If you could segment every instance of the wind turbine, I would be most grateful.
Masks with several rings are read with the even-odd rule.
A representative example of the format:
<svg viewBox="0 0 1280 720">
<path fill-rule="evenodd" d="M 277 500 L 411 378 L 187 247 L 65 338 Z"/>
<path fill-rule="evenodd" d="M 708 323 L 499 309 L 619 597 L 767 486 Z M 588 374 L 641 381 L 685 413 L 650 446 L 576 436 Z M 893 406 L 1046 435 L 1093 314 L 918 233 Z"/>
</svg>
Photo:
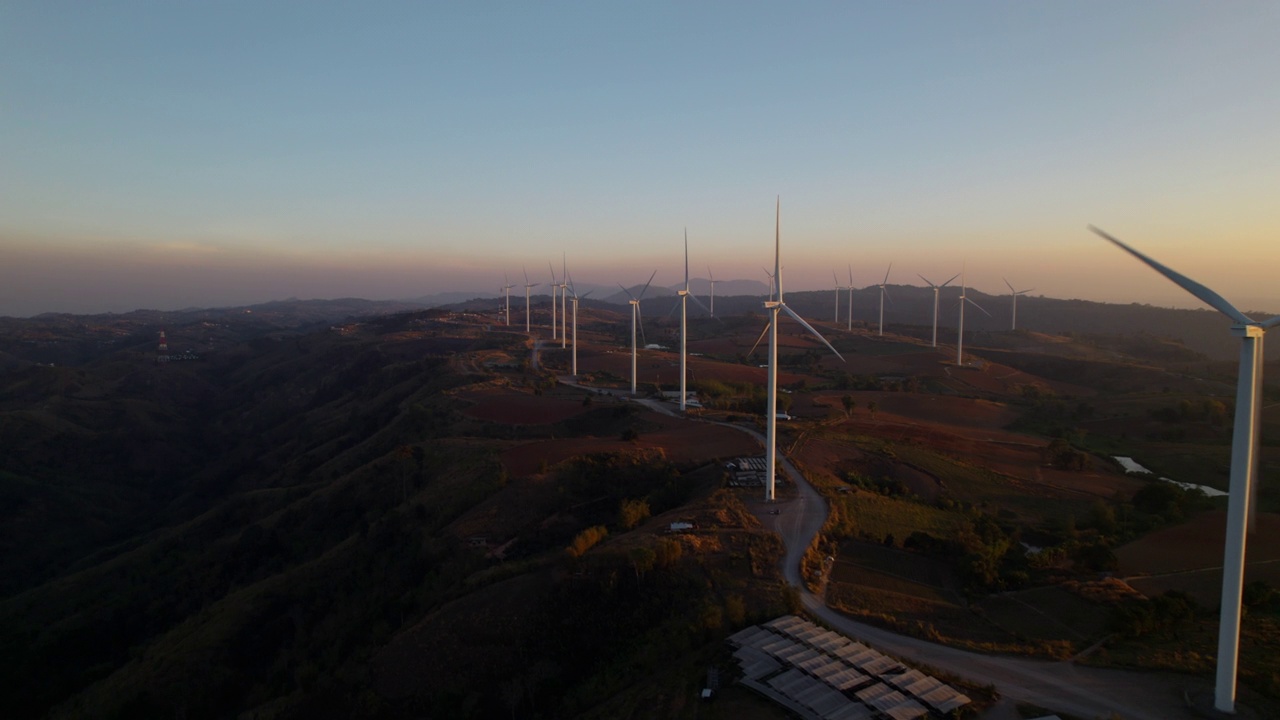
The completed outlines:
<svg viewBox="0 0 1280 720">
<path fill-rule="evenodd" d="M 631 393 L 636 395 L 637 387 L 637 354 L 636 331 L 640 316 L 640 302 L 656 273 L 656 269 L 643 287 L 638 297 L 631 294 L 627 288 L 620 285 L 629 298 L 629 302 L 632 308 L 631 335 L 631 346 L 632 350 L 631 363 Z M 643 330 L 641 325 L 641 334 Z"/>
<path fill-rule="evenodd" d="M 990 313 L 975 302 L 966 296 L 966 288 L 963 270 L 961 274 L 962 284 L 961 293 L 959 297 L 959 322 L 957 346 L 957 366 L 963 366 L 962 356 L 964 321 L 965 302 L 973 305 L 990 317 Z"/>
<path fill-rule="evenodd" d="M 711 317 L 714 317 L 714 292 L 715 282 L 714 277 L 709 266 L 708 265 L 708 270 L 710 289 L 710 308 L 709 313 Z"/>
<path fill-rule="evenodd" d="M 1220 712 L 1234 714 L 1236 690 L 1246 535 L 1247 528 L 1255 521 L 1251 495 L 1256 489 L 1259 397 L 1262 385 L 1264 337 L 1266 331 L 1280 325 L 1280 315 L 1261 322 L 1251 319 L 1214 291 L 1161 264 L 1090 224 L 1091 231 L 1128 252 L 1188 292 L 1234 321 L 1231 332 L 1242 340 L 1239 368 L 1230 470 L 1229 500 L 1224 553 L 1224 572 L 1218 645 L 1214 708 Z"/>
<path fill-rule="evenodd" d="M 557 339 L 557 310 L 556 306 L 557 300 L 557 291 L 560 286 L 555 276 L 553 266 L 549 260 L 549 269 L 551 276 L 551 280 L 550 284 L 551 290 L 551 318 L 552 340 Z"/>
<path fill-rule="evenodd" d="M 577 369 L 577 342 L 576 338 L 577 314 L 580 296 L 577 295 L 571 276 L 567 274 L 566 268 L 566 276 L 569 291 L 572 295 L 572 335 L 571 374 L 576 378 L 578 374 Z M 582 299 L 589 295 L 590 291 L 581 295 Z"/>
<path fill-rule="evenodd" d="M 833 271 L 833 281 L 835 289 L 834 310 L 834 323 L 838 323 L 839 300 L 839 296 L 841 288 L 838 278 L 834 270 Z"/>
<path fill-rule="evenodd" d="M 879 330 L 878 333 L 881 337 L 883 335 L 884 315 L 884 308 L 887 292 L 886 285 L 892 265 L 891 261 L 886 272 L 884 280 L 879 284 L 880 292 Z"/>
<path fill-rule="evenodd" d="M 775 274 L 770 272 L 767 268 L 762 268 L 769 280 L 769 294 L 768 296 L 769 300 L 773 300 L 775 295 L 776 279 Z"/>
<path fill-rule="evenodd" d="M 567 264 L 562 255 L 562 273 L 559 287 L 561 295 L 561 331 L 562 349 L 566 348 L 567 302 L 568 295 L 567 272 Z"/>
<path fill-rule="evenodd" d="M 773 275 L 776 279 L 777 299 L 765 302 L 764 306 L 771 316 L 766 330 L 769 336 L 766 424 L 766 462 L 767 472 L 765 501 L 772 502 L 775 498 L 776 428 L 777 416 L 777 335 L 780 312 L 784 312 L 798 322 L 811 334 L 819 339 L 839 358 L 844 359 L 819 332 L 784 303 L 780 273 L 780 196 L 777 201 L 775 227 L 775 267 Z"/>
<path fill-rule="evenodd" d="M 526 333 L 530 332 L 530 289 L 536 287 L 540 284 L 534 283 L 529 283 L 529 279 L 527 273 L 527 269 L 524 269 L 524 275 L 526 280 L 525 289 L 526 311 Z"/>
<path fill-rule="evenodd" d="M 849 284 L 846 289 L 848 293 L 847 324 L 847 330 L 851 332 L 852 326 L 852 305 L 854 288 L 851 267 L 851 263 L 848 267 L 849 279 Z"/>
<path fill-rule="evenodd" d="M 934 297 L 934 309 L 933 326 L 932 347 L 937 348 L 937 327 L 939 304 L 939 291 L 959 276 L 958 274 L 940 285 L 935 284 L 922 275 L 918 275 L 933 289 Z"/>
<path fill-rule="evenodd" d="M 1018 296 L 1033 291 L 1034 288 L 1018 291 L 1009 283 L 1007 279 L 1002 278 L 1011 291 L 1012 297 L 1012 317 L 1011 330 L 1016 330 L 1016 304 Z"/>
<path fill-rule="evenodd" d="M 687 367 L 687 300 L 691 298 L 704 310 L 708 309 L 689 291 L 689 282 L 687 236 L 687 229 L 685 229 L 684 249 L 685 253 L 685 281 L 684 288 L 678 291 L 681 314 L 681 324 L 680 387 L 680 401 L 679 405 L 681 413 L 686 412 L 687 395 L 686 391 Z"/>
<path fill-rule="evenodd" d="M 514 286 L 509 283 L 509 277 L 504 274 L 504 286 L 501 288 L 505 295 L 505 311 L 506 325 L 510 326 L 510 303 L 509 292 Z"/>
</svg>

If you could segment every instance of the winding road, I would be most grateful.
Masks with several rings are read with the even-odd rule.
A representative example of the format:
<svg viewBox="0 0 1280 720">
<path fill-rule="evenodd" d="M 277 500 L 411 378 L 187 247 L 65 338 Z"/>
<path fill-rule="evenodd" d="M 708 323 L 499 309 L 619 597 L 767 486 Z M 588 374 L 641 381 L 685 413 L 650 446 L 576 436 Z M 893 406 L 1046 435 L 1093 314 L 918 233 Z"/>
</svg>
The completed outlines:
<svg viewBox="0 0 1280 720">
<path fill-rule="evenodd" d="M 804 609 L 836 630 L 910 662 L 932 667 L 981 685 L 993 684 L 1005 699 L 986 716 L 992 718 L 1015 718 L 1009 701 L 1026 702 L 1084 718 L 1109 718 L 1115 712 L 1126 720 L 1179 720 L 1197 717 L 1184 703 L 1183 692 L 1190 678 L 1177 675 L 1086 667 L 1064 661 L 1047 661 L 974 653 L 899 634 L 854 620 L 827 606 L 822 598 L 806 590 L 800 571 L 802 557 L 827 519 L 827 503 L 786 458 L 779 453 L 783 469 L 798 490 L 795 498 L 775 503 L 781 514 L 758 513 L 762 524 L 780 534 L 786 548 L 783 569 L 785 581 L 799 590 Z M 734 426 L 763 441 L 761 434 L 739 426 Z"/>
<path fill-rule="evenodd" d="M 1187 720 L 1198 717 L 1185 703 L 1184 692 L 1197 681 L 1174 674 L 1085 667 L 1068 661 L 1046 661 L 975 653 L 904 635 L 859 622 L 827 606 L 822 598 L 807 590 L 801 576 L 801 561 L 806 551 L 827 520 L 828 508 L 824 499 L 782 453 L 777 454 L 783 469 L 796 488 L 796 496 L 767 505 L 761 502 L 753 509 L 764 526 L 780 534 L 786 549 L 782 567 L 785 582 L 798 589 L 804 609 L 834 629 L 909 662 L 935 668 L 980 685 L 994 684 L 1003 699 L 983 716 L 992 720 L 1019 717 L 1013 708 L 1015 702 L 1025 702 L 1083 718 L 1111 718 L 1114 713 L 1125 720 Z M 643 401 L 644 406 L 666 414 L 676 415 L 665 402 Z M 719 423 L 749 434 L 763 444 L 766 439 L 760 433 L 737 424 Z M 565 376 L 561 383 L 589 390 Z"/>
</svg>

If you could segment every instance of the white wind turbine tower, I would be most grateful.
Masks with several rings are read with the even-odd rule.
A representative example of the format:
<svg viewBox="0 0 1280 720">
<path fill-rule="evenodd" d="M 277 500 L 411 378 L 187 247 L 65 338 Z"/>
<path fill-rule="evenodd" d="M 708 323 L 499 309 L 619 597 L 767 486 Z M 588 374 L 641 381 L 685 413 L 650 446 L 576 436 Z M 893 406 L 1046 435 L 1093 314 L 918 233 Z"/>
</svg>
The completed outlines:
<svg viewBox="0 0 1280 720">
<path fill-rule="evenodd" d="M 560 286 L 555 276 L 553 266 L 549 260 L 549 269 L 551 276 L 550 289 L 551 287 L 551 318 L 552 340 L 557 339 L 557 292 Z"/>
<path fill-rule="evenodd" d="M 1236 690 L 1242 593 L 1245 564 L 1246 531 L 1255 521 L 1251 502 L 1257 479 L 1258 414 L 1263 371 L 1263 340 L 1266 331 L 1280 325 L 1280 315 L 1261 322 L 1252 320 L 1215 292 L 1161 264 L 1090 224 L 1090 230 L 1133 255 L 1188 292 L 1234 321 L 1231 332 L 1242 339 L 1237 390 L 1230 471 L 1229 500 L 1224 553 L 1223 582 L 1217 660 L 1214 708 L 1220 712 L 1234 714 Z"/>
<path fill-rule="evenodd" d="M 714 294 L 715 280 L 710 268 L 708 266 L 708 270 L 710 289 L 710 308 L 709 312 L 710 316 L 714 318 Z"/>
<path fill-rule="evenodd" d="M 841 288 L 838 278 L 834 270 L 833 271 L 833 281 L 835 290 L 834 307 L 834 323 L 838 323 L 839 300 L 839 296 Z"/>
<path fill-rule="evenodd" d="M 776 279 L 777 299 L 765 302 L 764 306 L 771 316 L 766 331 L 769 336 L 769 348 L 766 421 L 766 462 L 767 472 L 765 501 L 772 502 L 775 498 L 776 431 L 777 413 L 777 335 L 780 312 L 785 312 L 821 341 L 838 357 L 845 360 L 822 335 L 784 303 L 780 274 L 780 197 L 777 202 L 775 226 L 775 267 L 773 275 Z"/>
<path fill-rule="evenodd" d="M 961 276 L 962 282 L 961 293 L 959 297 L 959 322 L 957 344 L 957 366 L 963 366 L 962 354 L 963 342 L 964 318 L 965 302 L 971 304 L 990 317 L 990 313 L 988 312 L 974 301 L 968 298 L 965 294 L 967 290 L 964 277 L 964 272 L 962 271 Z"/>
<path fill-rule="evenodd" d="M 572 295 L 572 333 L 571 374 L 576 378 L 578 374 L 577 367 L 577 342 L 576 338 L 577 314 L 580 296 L 578 296 L 574 287 L 571 276 L 568 275 L 566 270 L 566 276 L 569 291 Z M 590 291 L 581 295 L 582 299 L 589 295 Z"/>
<path fill-rule="evenodd" d="M 687 228 L 684 241 L 685 261 L 685 281 L 684 288 L 678 291 L 681 314 L 681 329 L 680 382 L 680 401 L 679 405 L 681 413 L 686 412 L 687 394 L 686 390 L 687 372 L 687 300 L 691 298 L 706 312 L 707 308 L 689 291 L 688 253 L 687 248 Z"/>
<path fill-rule="evenodd" d="M 1028 293 L 1034 290 L 1034 288 L 1019 291 L 1014 289 L 1007 279 L 1002 278 L 1011 291 L 1012 299 L 1012 315 L 1011 330 L 1016 330 L 1016 310 L 1017 296 Z"/>
<path fill-rule="evenodd" d="M 852 326 L 852 314 L 853 294 L 854 288 L 851 267 L 851 263 L 848 267 L 849 284 L 846 288 L 848 295 L 847 322 L 847 330 L 851 332 Z"/>
<path fill-rule="evenodd" d="M 509 292 L 514 286 L 509 283 L 509 278 L 504 273 L 504 286 L 501 288 L 505 296 L 505 313 L 506 325 L 510 327 L 510 303 Z"/>
<path fill-rule="evenodd" d="M 568 317 L 567 312 L 568 291 L 567 276 L 567 264 L 562 255 L 562 273 L 560 282 L 558 286 L 561 294 L 561 330 L 562 350 L 566 347 L 567 338 L 566 335 Z"/>
<path fill-rule="evenodd" d="M 527 273 L 527 269 L 525 269 L 524 274 L 526 281 L 525 287 L 526 313 L 526 333 L 530 332 L 530 290 L 540 284 L 536 283 L 529 283 L 529 279 Z"/>
<path fill-rule="evenodd" d="M 937 348 L 937 335 L 939 302 L 939 292 L 941 288 L 945 287 L 957 277 L 960 276 L 957 274 L 945 282 L 940 285 L 935 284 L 922 275 L 918 275 L 933 289 L 934 297 L 934 305 L 933 324 L 932 347 Z"/>
<path fill-rule="evenodd" d="M 879 328 L 878 333 L 881 337 L 883 335 L 884 317 L 884 308 L 887 291 L 886 287 L 892 265 L 892 261 L 888 267 L 884 280 L 878 286 L 880 290 Z"/>
<path fill-rule="evenodd" d="M 636 334 L 637 326 L 640 321 L 640 302 L 656 273 L 656 269 L 643 287 L 638 297 L 631 294 L 627 288 L 620 285 L 630 299 L 629 303 L 632 308 L 631 333 L 631 393 L 636 395 L 637 387 L 637 351 Z M 644 331 L 641 326 L 641 334 Z"/>
</svg>

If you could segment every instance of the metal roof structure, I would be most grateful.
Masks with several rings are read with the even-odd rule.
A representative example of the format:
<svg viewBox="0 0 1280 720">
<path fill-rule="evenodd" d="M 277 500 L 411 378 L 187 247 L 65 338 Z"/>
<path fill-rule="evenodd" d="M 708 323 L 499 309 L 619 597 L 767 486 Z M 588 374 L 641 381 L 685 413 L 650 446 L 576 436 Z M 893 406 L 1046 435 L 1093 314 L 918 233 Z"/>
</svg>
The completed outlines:
<svg viewBox="0 0 1280 720">
<path fill-rule="evenodd" d="M 930 714 L 930 708 L 941 715 L 970 702 L 969 698 L 937 679 L 835 632 L 793 615 L 788 615 L 735 633 L 726 640 L 736 648 L 734 655 L 742 667 L 744 683 L 806 718 L 817 720 L 913 720 Z"/>
</svg>

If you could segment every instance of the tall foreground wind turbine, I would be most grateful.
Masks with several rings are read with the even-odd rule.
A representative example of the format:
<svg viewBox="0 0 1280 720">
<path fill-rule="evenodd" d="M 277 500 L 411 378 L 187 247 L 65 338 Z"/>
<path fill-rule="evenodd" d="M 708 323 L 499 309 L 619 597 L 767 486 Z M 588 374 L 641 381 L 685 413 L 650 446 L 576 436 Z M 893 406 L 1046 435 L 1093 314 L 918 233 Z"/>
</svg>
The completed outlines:
<svg viewBox="0 0 1280 720">
<path fill-rule="evenodd" d="M 631 331 L 631 393 L 636 395 L 637 387 L 637 341 L 636 334 L 637 326 L 640 321 L 640 302 L 656 274 L 656 269 L 640 291 L 639 296 L 633 296 L 626 287 L 620 286 L 630 299 L 629 303 L 632 308 Z M 644 333 L 641 324 L 641 333 Z"/>
<path fill-rule="evenodd" d="M 530 332 L 530 290 L 539 285 L 536 283 L 529 283 L 529 279 L 527 273 L 527 269 L 525 269 L 524 274 L 526 281 L 525 288 L 526 322 L 526 333 Z"/>
<path fill-rule="evenodd" d="M 687 374 L 687 300 L 691 298 L 705 311 L 707 310 L 696 297 L 689 290 L 688 252 L 687 241 L 687 230 L 686 228 L 684 244 L 685 261 L 684 288 L 678 291 L 681 312 L 680 399 L 679 405 L 681 413 L 686 412 L 687 394 L 686 390 Z"/>
<path fill-rule="evenodd" d="M 884 308 L 887 291 L 886 287 L 892 265 L 892 261 L 888 267 L 884 280 L 878 286 L 880 290 L 879 326 L 878 335 L 883 336 L 884 318 Z"/>
<path fill-rule="evenodd" d="M 509 282 L 509 278 L 504 273 L 504 286 L 501 288 L 505 296 L 505 322 L 507 326 L 510 326 L 510 303 L 509 292 L 514 286 Z"/>
<path fill-rule="evenodd" d="M 965 306 L 966 302 L 977 308 L 990 317 L 990 313 L 988 312 L 974 301 L 966 297 L 966 292 L 967 288 L 965 284 L 964 274 L 962 270 L 961 276 L 962 282 L 961 293 L 959 297 L 959 322 L 957 344 L 957 366 L 963 366 L 963 357 L 962 350 L 963 346 L 964 316 Z"/>
<path fill-rule="evenodd" d="M 1230 468 L 1229 500 L 1224 555 L 1224 570 L 1218 647 L 1214 708 L 1222 713 L 1234 713 L 1236 690 L 1242 593 L 1245 564 L 1246 531 L 1251 514 L 1251 492 L 1256 482 L 1259 398 L 1262 385 L 1263 359 L 1263 340 L 1266 331 L 1280 325 L 1280 315 L 1261 322 L 1252 320 L 1215 292 L 1161 264 L 1090 224 L 1090 230 L 1128 252 L 1188 292 L 1234 321 L 1231 332 L 1242 339 Z"/>
<path fill-rule="evenodd" d="M 775 498 L 777 395 L 777 336 L 780 312 L 785 312 L 804 327 L 808 332 L 820 340 L 838 357 L 845 360 L 823 336 L 784 303 L 780 269 L 780 196 L 777 201 L 775 227 L 775 266 L 773 275 L 776 280 L 777 300 L 771 300 L 764 303 L 765 309 L 769 311 L 770 318 L 767 330 L 769 338 L 766 425 L 766 462 L 767 472 L 765 501 L 772 502 Z"/>
<path fill-rule="evenodd" d="M 937 348 L 937 335 L 939 302 L 939 291 L 959 276 L 958 274 L 940 285 L 935 284 L 922 275 L 918 276 L 923 280 L 933 289 L 934 297 L 934 307 L 933 324 L 932 347 Z"/>
<path fill-rule="evenodd" d="M 1019 291 L 1014 289 L 1007 279 L 1002 278 L 1011 291 L 1012 299 L 1012 315 L 1011 330 L 1016 330 L 1016 306 L 1018 296 L 1024 294 L 1028 293 L 1034 290 L 1034 288 Z"/>
</svg>

